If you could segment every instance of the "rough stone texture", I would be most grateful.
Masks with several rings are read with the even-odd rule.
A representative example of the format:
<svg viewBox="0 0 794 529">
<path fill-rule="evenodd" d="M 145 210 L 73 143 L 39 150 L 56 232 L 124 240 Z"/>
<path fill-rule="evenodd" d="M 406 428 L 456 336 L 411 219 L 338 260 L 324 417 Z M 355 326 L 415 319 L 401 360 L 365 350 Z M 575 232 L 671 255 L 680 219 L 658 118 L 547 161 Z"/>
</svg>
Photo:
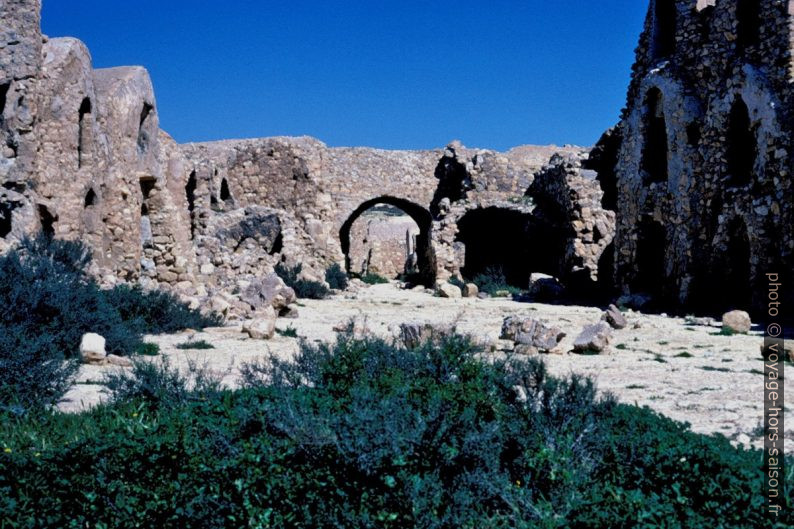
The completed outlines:
<svg viewBox="0 0 794 529">
<path fill-rule="evenodd" d="M 330 148 L 314 138 L 272 138 L 179 145 L 159 129 L 158 110 L 150 78 L 143 67 L 93 68 L 90 53 L 80 41 L 70 38 L 45 39 L 39 30 L 40 3 L 36 0 L 9 0 L 0 7 L 4 23 L 0 39 L 0 93 L 3 97 L 0 164 L 0 252 L 23 236 L 41 229 L 59 237 L 85 241 L 95 253 L 95 275 L 109 285 L 125 280 L 174 291 L 195 305 L 218 304 L 230 318 L 251 318 L 251 305 L 238 296 L 248 284 L 268 273 L 276 263 L 302 264 L 305 275 L 322 278 L 328 265 L 344 262 L 350 272 L 370 271 L 393 277 L 405 271 L 427 288 L 462 272 L 468 256 L 479 251 L 460 231 L 458 223 L 469 213 L 487 210 L 519 214 L 517 231 L 524 220 L 539 225 L 541 216 L 533 217 L 533 206 L 526 194 L 537 173 L 557 151 L 583 158 L 584 148 L 522 146 L 503 153 L 466 147 L 455 141 L 443 149 L 420 151 L 390 151 L 366 148 Z M 585 229 L 563 236 L 570 255 L 549 256 L 549 268 L 571 269 L 593 252 Z M 377 206 L 401 209 L 411 227 L 368 224 L 363 232 L 356 221 Z M 560 199 L 559 233 L 568 229 L 583 216 L 582 196 Z M 569 178 L 558 186 L 561 193 L 580 188 Z M 523 284 L 534 270 L 528 264 L 515 282 Z M 514 244 L 528 247 L 535 244 L 531 238 Z"/>
<path fill-rule="evenodd" d="M 437 343 L 446 337 L 454 335 L 456 331 L 455 325 L 426 322 L 407 322 L 405 323 L 400 323 L 397 331 L 397 335 L 399 342 L 409 349 L 418 347 L 423 344 L 428 342 Z"/>
<path fill-rule="evenodd" d="M 479 289 L 477 285 L 473 283 L 466 283 L 463 288 L 462 293 L 463 297 L 470 298 L 477 298 L 479 294 Z"/>
<path fill-rule="evenodd" d="M 87 333 L 82 336 L 79 350 L 82 362 L 92 364 L 100 364 L 105 362 L 107 355 L 105 347 L 106 346 L 106 342 L 105 338 L 98 334 L 94 333 Z"/>
<path fill-rule="evenodd" d="M 258 312 L 256 319 L 248 320 L 243 324 L 242 331 L 253 339 L 260 340 L 267 340 L 274 337 L 276 326 L 276 314 L 273 308 L 269 306 Z"/>
<path fill-rule="evenodd" d="M 558 328 L 550 326 L 544 321 L 532 317 L 516 316 L 504 318 L 500 338 L 513 341 L 516 345 L 516 351 L 525 354 L 547 353 L 557 348 L 559 344 L 566 335 Z"/>
<path fill-rule="evenodd" d="M 607 192 L 616 196 L 618 224 L 615 239 L 615 277 L 621 292 L 648 292 L 661 306 L 696 308 L 716 312 L 734 308 L 762 312 L 766 294 L 764 273 L 794 270 L 794 231 L 792 227 L 792 84 L 792 3 L 779 0 L 748 2 L 745 14 L 737 10 L 738 2 L 706 2 L 690 0 L 652 0 L 637 53 L 625 109 L 618 130 L 620 140 L 615 171 L 615 188 Z M 781 293 L 786 301 L 794 300 L 794 286 L 789 282 Z"/>
<path fill-rule="evenodd" d="M 573 347 L 573 351 L 581 353 L 602 353 L 606 352 L 612 336 L 612 329 L 608 323 L 602 321 L 591 325 L 587 325 L 577 337 L 574 342 Z"/>
<path fill-rule="evenodd" d="M 565 281 L 589 280 L 598 281 L 599 260 L 612 241 L 615 228 L 615 213 L 602 207 L 603 194 L 595 171 L 583 168 L 584 155 L 565 155 L 555 154 L 547 165 L 536 176 L 528 191 L 537 205 L 535 215 L 550 230 L 561 230 L 564 252 L 555 275 Z"/>
<path fill-rule="evenodd" d="M 742 334 L 747 333 L 751 330 L 752 326 L 750 315 L 744 311 L 735 310 L 725 313 L 722 317 L 722 324 L 724 328 L 732 332 Z"/>
<path fill-rule="evenodd" d="M 618 330 L 626 328 L 628 324 L 628 322 L 623 314 L 618 307 L 613 304 L 611 304 L 603 314 L 601 319 L 609 324 L 613 328 Z"/>
<path fill-rule="evenodd" d="M 458 298 L 462 297 L 462 293 L 461 288 L 457 286 L 449 283 L 440 283 L 437 289 L 438 293 L 441 297 L 452 298 Z"/>
</svg>

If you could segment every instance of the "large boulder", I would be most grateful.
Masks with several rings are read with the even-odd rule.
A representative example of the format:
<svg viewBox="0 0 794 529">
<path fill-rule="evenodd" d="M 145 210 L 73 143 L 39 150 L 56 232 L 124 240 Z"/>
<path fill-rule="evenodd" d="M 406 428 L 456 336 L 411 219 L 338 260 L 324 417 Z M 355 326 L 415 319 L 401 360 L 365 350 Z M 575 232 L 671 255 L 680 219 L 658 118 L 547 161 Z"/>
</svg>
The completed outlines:
<svg viewBox="0 0 794 529">
<path fill-rule="evenodd" d="M 287 286 L 281 278 L 275 273 L 271 273 L 261 278 L 253 279 L 240 295 L 241 300 L 249 304 L 254 310 L 258 310 L 263 307 L 270 306 L 276 310 L 281 311 L 296 301 L 296 295 L 293 289 Z"/>
<path fill-rule="evenodd" d="M 462 293 L 464 297 L 469 298 L 477 298 L 479 294 L 479 289 L 477 285 L 473 283 L 467 283 L 464 287 Z"/>
<path fill-rule="evenodd" d="M 247 320 L 242 327 L 243 332 L 249 335 L 252 339 L 263 340 L 271 339 L 274 336 L 276 328 L 276 313 L 272 306 L 267 306 L 257 314 L 255 318 L 251 320 Z"/>
<path fill-rule="evenodd" d="M 528 293 L 532 298 L 539 300 L 555 300 L 560 298 L 564 293 L 564 288 L 558 279 L 550 275 L 539 273 L 532 273 L 529 280 Z"/>
<path fill-rule="evenodd" d="M 606 352 L 612 337 L 612 327 L 603 320 L 595 324 L 586 326 L 574 341 L 574 352 L 589 354 Z"/>
<path fill-rule="evenodd" d="M 751 330 L 752 324 L 750 316 L 746 311 L 735 310 L 725 313 L 722 317 L 722 321 L 723 329 L 726 329 L 732 333 L 745 334 Z"/>
<path fill-rule="evenodd" d="M 565 333 L 555 327 L 550 326 L 543 321 L 531 317 L 519 316 L 511 316 L 504 319 L 501 334 L 502 339 L 512 340 L 516 345 L 516 350 L 527 354 L 546 353 L 556 349 L 561 340 L 565 337 Z"/>
<path fill-rule="evenodd" d="M 407 322 L 400 324 L 398 331 L 398 339 L 405 347 L 410 349 L 417 347 L 426 342 L 437 343 L 447 337 L 454 335 L 456 331 L 455 325 L 424 322 Z"/>
<path fill-rule="evenodd" d="M 440 297 L 447 298 L 462 298 L 462 293 L 460 287 L 449 283 L 440 283 L 437 288 Z"/>
<path fill-rule="evenodd" d="M 611 304 L 603 314 L 601 319 L 609 324 L 612 328 L 617 329 L 624 329 L 628 324 L 627 320 L 618 307 L 613 304 Z"/>
<path fill-rule="evenodd" d="M 89 364 L 104 364 L 107 356 L 105 345 L 106 347 L 106 342 L 105 338 L 98 334 L 94 333 L 85 333 L 82 337 L 79 349 L 82 362 Z"/>
</svg>

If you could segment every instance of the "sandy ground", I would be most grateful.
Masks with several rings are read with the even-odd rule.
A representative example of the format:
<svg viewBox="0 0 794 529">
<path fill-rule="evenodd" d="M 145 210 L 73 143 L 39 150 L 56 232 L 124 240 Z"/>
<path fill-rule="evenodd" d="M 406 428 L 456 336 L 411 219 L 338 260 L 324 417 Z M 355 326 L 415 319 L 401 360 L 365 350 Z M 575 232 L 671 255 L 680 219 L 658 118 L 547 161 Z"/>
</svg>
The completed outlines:
<svg viewBox="0 0 794 529">
<path fill-rule="evenodd" d="M 600 391 L 611 392 L 624 402 L 649 407 L 676 420 L 690 423 L 693 431 L 701 433 L 721 433 L 739 443 L 760 446 L 759 428 L 763 409 L 763 362 L 760 355 L 761 333 L 723 337 L 714 326 L 688 326 L 684 319 L 629 312 L 629 328 L 615 332 L 609 354 L 588 356 L 574 354 L 544 355 L 550 371 L 558 375 L 581 373 L 594 379 Z M 599 308 L 521 303 L 506 299 L 450 299 L 435 297 L 429 292 L 401 290 L 392 284 L 374 286 L 320 301 L 301 300 L 298 319 L 278 319 L 278 329 L 294 328 L 300 337 L 320 341 L 334 340 L 334 326 L 357 315 L 365 315 L 372 333 L 391 337 L 391 328 L 405 321 L 456 322 L 459 330 L 500 348 L 499 333 L 504 317 L 515 314 L 533 315 L 559 327 L 567 333 L 562 350 L 570 350 L 574 339 L 584 325 L 598 321 L 602 312 Z M 223 379 L 228 386 L 235 387 L 239 366 L 271 354 L 287 358 L 296 352 L 299 340 L 278 335 L 269 341 L 251 340 L 241 333 L 239 325 L 171 335 L 146 337 L 148 341 L 157 343 L 171 364 L 186 368 L 190 362 L 204 364 Z M 59 406 L 63 411 L 77 411 L 100 401 L 104 392 L 100 382 L 109 370 L 118 368 L 85 365 L 81 369 L 77 382 Z M 207 350 L 181 350 L 174 347 L 189 340 L 207 340 L 216 348 Z M 791 412 L 794 396 L 787 392 L 787 411 Z M 794 441 L 794 428 L 786 432 L 787 441 Z M 787 451 L 794 451 L 794 443 L 788 442 Z"/>
</svg>

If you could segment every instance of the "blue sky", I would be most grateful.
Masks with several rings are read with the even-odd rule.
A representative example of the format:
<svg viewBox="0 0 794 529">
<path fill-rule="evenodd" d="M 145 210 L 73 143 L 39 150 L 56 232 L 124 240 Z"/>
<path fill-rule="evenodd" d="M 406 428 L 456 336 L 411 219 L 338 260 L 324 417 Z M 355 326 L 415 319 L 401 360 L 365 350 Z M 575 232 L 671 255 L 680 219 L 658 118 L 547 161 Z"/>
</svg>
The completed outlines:
<svg viewBox="0 0 794 529">
<path fill-rule="evenodd" d="M 143 64 L 153 77 L 162 128 L 181 142 L 280 135 L 312 135 L 333 146 L 366 146 L 401 149 L 442 147 L 455 138 L 472 147 L 504 149 L 524 143 L 591 144 L 619 117 L 647 4 L 644 0 L 491 0 L 487 1 L 335 0 L 213 0 L 44 0 L 42 28 L 48 36 L 73 36 L 87 42 L 96 67 Z"/>
</svg>

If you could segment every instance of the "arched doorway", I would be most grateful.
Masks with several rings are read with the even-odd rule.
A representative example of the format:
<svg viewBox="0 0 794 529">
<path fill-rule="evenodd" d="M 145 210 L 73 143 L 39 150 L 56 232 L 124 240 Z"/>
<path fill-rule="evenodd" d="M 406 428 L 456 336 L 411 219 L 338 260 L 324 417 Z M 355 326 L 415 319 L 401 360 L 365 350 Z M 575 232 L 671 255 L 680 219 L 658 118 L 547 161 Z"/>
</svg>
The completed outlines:
<svg viewBox="0 0 794 529">
<path fill-rule="evenodd" d="M 645 100 L 645 116 L 643 121 L 644 131 L 644 138 L 641 162 L 641 168 L 644 184 L 667 182 L 668 174 L 668 146 L 667 129 L 663 106 L 663 98 L 662 93 L 657 87 L 648 91 Z"/>
<path fill-rule="evenodd" d="M 732 310 L 737 309 L 749 311 L 752 307 L 751 260 L 751 254 L 750 241 L 747 228 L 742 219 L 737 217 L 728 224 L 727 232 L 726 251 L 722 259 L 722 287 L 718 289 L 721 294 L 720 310 Z"/>
<path fill-rule="evenodd" d="M 727 136 L 728 187 L 739 187 L 747 185 L 752 181 L 752 177 L 758 153 L 756 128 L 752 125 L 747 107 L 741 96 L 737 96 L 730 113 Z"/>
<path fill-rule="evenodd" d="M 431 240 L 432 218 L 429 210 L 413 202 L 400 198 L 388 196 L 383 196 L 366 201 L 358 206 L 341 227 L 339 235 L 347 272 L 354 274 L 358 272 L 351 256 L 351 236 L 356 221 L 368 212 L 380 213 L 384 215 L 394 215 L 403 213 L 412 219 L 417 228 L 415 237 L 411 236 L 410 230 L 401 236 L 405 242 L 406 267 L 408 272 L 413 272 L 414 281 L 425 286 L 433 286 L 436 280 L 437 270 L 436 260 Z"/>
<path fill-rule="evenodd" d="M 655 59 L 664 59 L 674 54 L 676 41 L 677 19 L 675 0 L 655 0 L 654 5 L 654 12 L 653 55 Z"/>
<path fill-rule="evenodd" d="M 639 224 L 637 230 L 637 243 L 635 259 L 635 269 L 634 278 L 631 284 L 631 292 L 650 296 L 653 305 L 663 304 L 664 287 L 666 282 L 666 270 L 667 241 L 666 230 L 662 224 L 649 218 L 645 218 Z"/>
<path fill-rule="evenodd" d="M 530 275 L 535 272 L 543 273 L 559 277 L 564 259 L 567 239 L 567 234 L 559 229 L 555 229 L 551 223 L 540 223 L 531 213 L 496 207 L 469 210 L 458 222 L 458 231 L 457 240 L 465 245 L 465 261 L 461 272 L 466 279 L 473 279 L 482 274 L 490 275 L 501 274 L 509 286 L 524 289 L 528 287 Z"/>
</svg>

